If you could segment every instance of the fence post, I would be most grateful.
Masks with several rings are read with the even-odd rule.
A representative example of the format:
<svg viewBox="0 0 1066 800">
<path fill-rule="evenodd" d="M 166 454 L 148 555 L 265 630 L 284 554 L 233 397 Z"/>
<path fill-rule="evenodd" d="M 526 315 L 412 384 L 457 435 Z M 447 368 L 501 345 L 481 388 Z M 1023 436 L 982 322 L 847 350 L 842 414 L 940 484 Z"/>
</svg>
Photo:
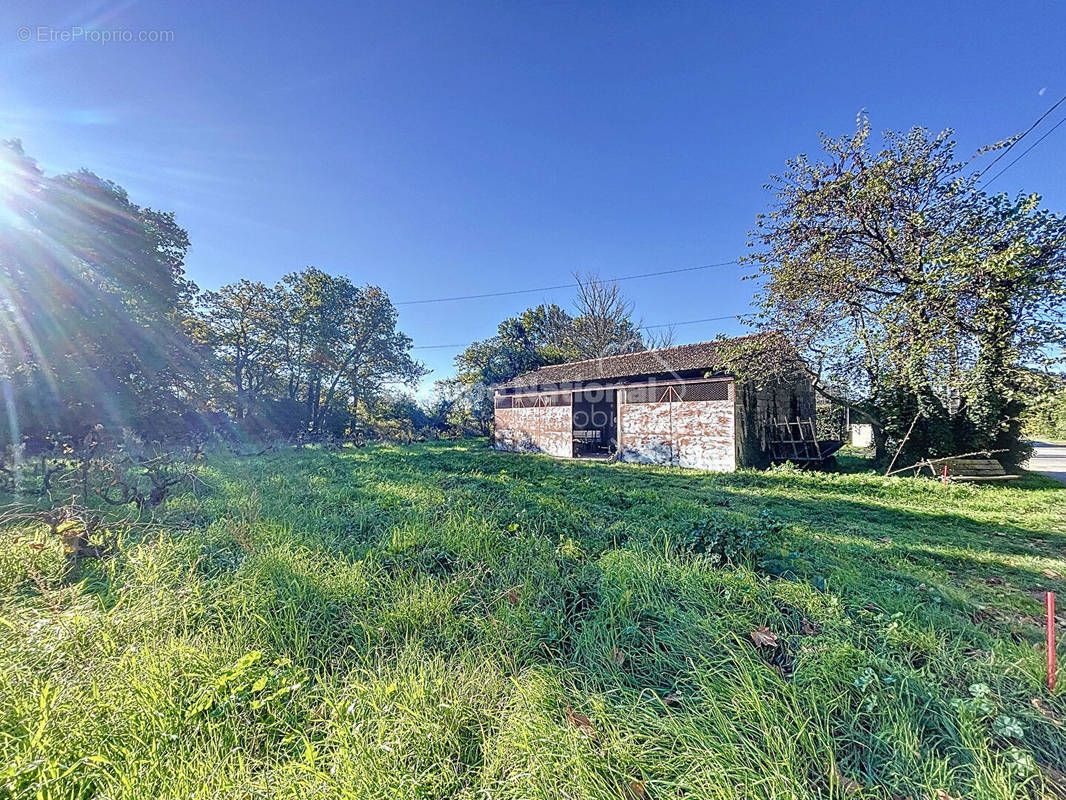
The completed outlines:
<svg viewBox="0 0 1066 800">
<path fill-rule="evenodd" d="M 1047 655 L 1048 672 L 1047 681 L 1049 691 L 1053 691 L 1056 683 L 1056 648 L 1055 625 L 1055 594 L 1051 591 L 1045 591 Z"/>
</svg>

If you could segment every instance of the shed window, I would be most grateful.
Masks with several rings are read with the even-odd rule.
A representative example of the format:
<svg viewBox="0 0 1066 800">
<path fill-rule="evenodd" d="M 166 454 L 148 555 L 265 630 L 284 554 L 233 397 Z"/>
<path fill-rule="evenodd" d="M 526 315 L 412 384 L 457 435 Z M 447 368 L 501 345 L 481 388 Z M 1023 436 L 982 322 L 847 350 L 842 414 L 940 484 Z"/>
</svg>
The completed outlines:
<svg viewBox="0 0 1066 800">
<path fill-rule="evenodd" d="M 677 387 L 682 401 L 726 401 L 730 399 L 730 381 L 712 381 L 711 382 L 687 384 Z"/>
<path fill-rule="evenodd" d="M 509 409 L 513 407 L 513 397 L 509 395 L 501 395 L 495 397 L 495 409 Z"/>
<path fill-rule="evenodd" d="M 679 402 L 698 401 L 725 401 L 730 399 L 730 381 L 710 381 L 708 382 L 668 384 L 663 384 L 627 389 L 625 393 L 625 403 Z"/>
<path fill-rule="evenodd" d="M 630 404 L 637 403 L 646 403 L 657 402 L 659 397 L 658 387 L 642 387 L 626 390 L 625 402 Z"/>
<path fill-rule="evenodd" d="M 567 406 L 571 405 L 571 394 L 567 393 L 557 393 L 553 394 L 540 395 L 544 402 L 542 404 L 546 406 Z"/>
<path fill-rule="evenodd" d="M 496 408 L 526 408 L 560 406 L 571 406 L 571 397 L 569 393 L 546 393 L 544 394 L 534 394 L 505 396 L 496 398 Z M 500 405 L 501 400 L 505 400 L 509 405 Z"/>
</svg>

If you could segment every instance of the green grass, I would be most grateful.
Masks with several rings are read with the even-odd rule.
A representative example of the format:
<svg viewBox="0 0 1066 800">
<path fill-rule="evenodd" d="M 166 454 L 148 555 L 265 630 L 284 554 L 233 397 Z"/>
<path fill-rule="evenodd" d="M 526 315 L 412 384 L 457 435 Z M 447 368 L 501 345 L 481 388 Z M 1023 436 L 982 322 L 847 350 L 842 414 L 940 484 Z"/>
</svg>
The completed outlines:
<svg viewBox="0 0 1066 800">
<path fill-rule="evenodd" d="M 658 798 L 937 798 L 1040 797 L 1045 775 L 1066 765 L 1066 696 L 1046 691 L 1040 590 L 1066 591 L 1066 488 L 1032 475 L 1008 487 L 942 486 L 933 481 L 778 471 L 714 475 L 659 468 L 567 462 L 492 452 L 478 442 L 208 459 L 198 491 L 170 499 L 156 525 L 121 540 L 118 554 L 63 577 L 63 553 L 41 530 L 9 531 L 0 544 L 0 796 L 20 798 Z M 764 626 L 779 637 L 777 647 L 756 648 L 750 633 Z"/>
</svg>

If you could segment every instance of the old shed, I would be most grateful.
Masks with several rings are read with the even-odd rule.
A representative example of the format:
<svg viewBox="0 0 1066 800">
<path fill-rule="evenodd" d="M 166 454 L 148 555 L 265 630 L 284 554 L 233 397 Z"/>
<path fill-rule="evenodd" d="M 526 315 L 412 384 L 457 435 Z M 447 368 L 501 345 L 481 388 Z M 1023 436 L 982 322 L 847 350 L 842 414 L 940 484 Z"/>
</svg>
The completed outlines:
<svg viewBox="0 0 1066 800">
<path fill-rule="evenodd" d="M 544 367 L 495 386 L 495 445 L 500 449 L 544 453 L 563 458 L 618 458 L 623 461 L 677 466 L 727 472 L 743 466 L 764 466 L 771 460 L 770 440 L 783 421 L 801 420 L 813 430 L 814 394 L 807 379 L 794 379 L 760 387 L 738 381 L 723 367 L 726 346 L 741 339 L 702 342 Z"/>
</svg>

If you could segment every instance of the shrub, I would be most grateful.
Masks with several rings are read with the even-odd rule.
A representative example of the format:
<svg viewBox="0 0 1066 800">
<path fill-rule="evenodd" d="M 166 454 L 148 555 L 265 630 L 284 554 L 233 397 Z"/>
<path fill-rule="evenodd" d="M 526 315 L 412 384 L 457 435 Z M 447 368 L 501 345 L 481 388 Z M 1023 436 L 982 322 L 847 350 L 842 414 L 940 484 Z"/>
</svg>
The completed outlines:
<svg viewBox="0 0 1066 800">
<path fill-rule="evenodd" d="M 766 553 L 776 541 L 783 527 L 782 523 L 776 521 L 764 510 L 757 519 L 755 525 L 739 525 L 724 514 L 703 519 L 682 539 L 681 549 L 686 552 L 705 555 L 713 563 L 750 564 Z"/>
</svg>

